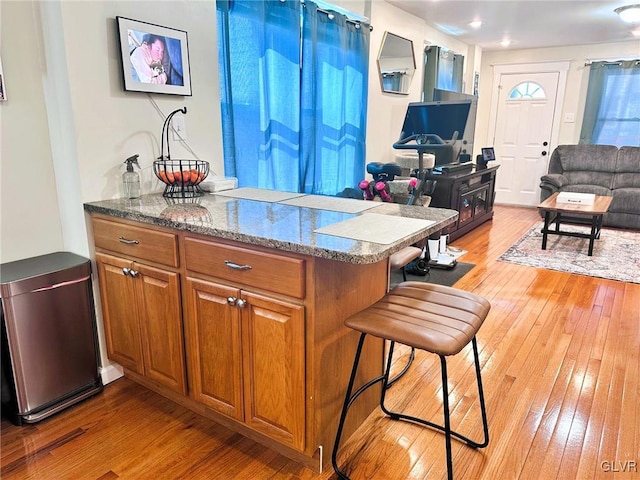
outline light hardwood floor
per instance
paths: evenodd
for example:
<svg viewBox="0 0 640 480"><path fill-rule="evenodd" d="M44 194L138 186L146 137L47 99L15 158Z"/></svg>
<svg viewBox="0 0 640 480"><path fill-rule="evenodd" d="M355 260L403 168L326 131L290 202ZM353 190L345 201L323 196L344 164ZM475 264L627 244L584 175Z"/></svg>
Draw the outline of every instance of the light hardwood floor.
<svg viewBox="0 0 640 480"><path fill-rule="evenodd" d="M640 471L640 285L605 280L498 262L497 258L539 219L536 209L497 206L494 220L452 243L469 251L462 259L477 266L455 285L486 297L493 307L478 336L491 439L488 448L476 451L453 441L455 479L639 479ZM106 386L104 393L40 424L18 428L2 420L0 475L2 479L273 479L324 480L336 478L332 471L317 474L126 379L121 379ZM438 479L446 477L443 435L421 427L390 420L376 410L343 447L339 459L353 479ZM389 391L388 404L439 423L441 416L439 362L435 356L420 352L408 374ZM452 425L463 433L478 438L481 432L471 351L469 347L449 361ZM401 348L398 365L409 352Z"/></svg>

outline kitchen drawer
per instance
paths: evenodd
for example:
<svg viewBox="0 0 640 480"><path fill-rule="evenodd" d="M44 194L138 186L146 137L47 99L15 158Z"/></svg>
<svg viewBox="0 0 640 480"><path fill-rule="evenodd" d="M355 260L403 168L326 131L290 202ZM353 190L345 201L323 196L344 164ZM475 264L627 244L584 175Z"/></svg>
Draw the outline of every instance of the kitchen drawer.
<svg viewBox="0 0 640 480"><path fill-rule="evenodd" d="M177 236L174 234L155 230L97 218L93 218L93 233L96 247L125 255L158 263L173 267L178 267L178 257Z"/></svg>
<svg viewBox="0 0 640 480"><path fill-rule="evenodd" d="M185 237L185 246L186 268L193 271L276 293L284 294L296 298L305 298L305 261L302 259L273 254L265 252L187 237Z"/></svg>

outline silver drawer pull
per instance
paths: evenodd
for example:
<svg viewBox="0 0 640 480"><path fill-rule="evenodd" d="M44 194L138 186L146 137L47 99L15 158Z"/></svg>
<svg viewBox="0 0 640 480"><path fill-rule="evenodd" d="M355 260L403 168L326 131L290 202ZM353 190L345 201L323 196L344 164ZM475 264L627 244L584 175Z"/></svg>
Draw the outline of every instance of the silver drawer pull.
<svg viewBox="0 0 640 480"><path fill-rule="evenodd" d="M237 270L248 270L252 269L252 265L239 265L230 261L226 260L225 261L225 265L230 268Z"/></svg>
<svg viewBox="0 0 640 480"><path fill-rule="evenodd" d="M119 239L120 242L126 244L135 245L139 244L139 241L137 240L133 240L125 239L124 237L120 236Z"/></svg>

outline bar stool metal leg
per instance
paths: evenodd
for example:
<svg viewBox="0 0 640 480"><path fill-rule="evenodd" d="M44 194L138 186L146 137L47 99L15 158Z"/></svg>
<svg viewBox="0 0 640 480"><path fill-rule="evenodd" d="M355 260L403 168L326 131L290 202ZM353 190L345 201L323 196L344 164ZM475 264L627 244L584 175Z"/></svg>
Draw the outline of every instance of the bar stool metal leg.
<svg viewBox="0 0 640 480"><path fill-rule="evenodd" d="M482 385L476 337L472 339L474 354L476 376L479 395L479 401L483 423L484 439L482 442L477 442L451 429L451 436L455 437L473 448L483 448L488 445L489 439L488 425L483 390ZM391 411L382 402L381 408L385 414L389 415L393 420L406 420L416 422L435 429L445 433L445 427L423 419ZM444 396L444 380L446 373L446 363L443 378L443 398Z"/></svg>
<svg viewBox="0 0 640 480"><path fill-rule="evenodd" d="M404 420L418 423L445 433L445 441L448 479L453 480L453 474L451 437L455 437L473 448L485 448L489 442L488 424L479 360L476 336L472 340L475 368L483 426L484 438L483 442L477 442L451 429L450 420L448 382L446 357L440 354L443 398L443 406L444 426L439 425L423 419L391 411L384 404L387 390L390 386L389 375L395 343L391 341L385 370L383 374L369 381L352 394L353 386L366 333L362 333L356 352L353 366L342 410L332 454L332 465L340 480L349 480L348 476L338 468L336 458L348 409L358 396L375 383L382 381L382 388L380 406L384 413L394 420Z"/></svg>
<svg viewBox="0 0 640 480"><path fill-rule="evenodd" d="M361 333L360 338L356 352L349 382L345 396L344 404L342 409L331 458L334 470L341 480L349 480L348 476L338 468L337 461L337 454L348 409L355 400L361 394L367 389L376 383L381 381L385 382L388 378L388 368L383 375L376 377L363 385L354 393L352 393L360 357L364 343L366 333ZM392 346L389 358L391 358L393 351Z"/></svg>
<svg viewBox="0 0 640 480"><path fill-rule="evenodd" d="M392 379L388 381L386 389L387 388L389 388L403 376L408 370L412 364L415 358L415 348L411 346L411 350L409 358L407 361L407 363L403 369Z"/></svg>

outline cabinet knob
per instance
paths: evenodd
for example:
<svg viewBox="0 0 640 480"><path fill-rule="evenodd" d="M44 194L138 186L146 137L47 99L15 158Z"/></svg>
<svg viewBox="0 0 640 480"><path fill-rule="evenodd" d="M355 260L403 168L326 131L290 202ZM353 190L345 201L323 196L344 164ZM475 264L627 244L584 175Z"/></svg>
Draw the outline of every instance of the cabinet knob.
<svg viewBox="0 0 640 480"><path fill-rule="evenodd" d="M234 297L227 297L227 301L228 305L233 306L235 306L238 300Z"/></svg>
<svg viewBox="0 0 640 480"><path fill-rule="evenodd" d="M123 275L127 276L130 275L130 269L126 267L125 267L123 268L122 269Z"/></svg>
<svg viewBox="0 0 640 480"><path fill-rule="evenodd" d="M129 271L129 275L134 278L136 278L138 276L139 272L132 269Z"/></svg>
<svg viewBox="0 0 640 480"><path fill-rule="evenodd" d="M242 299L237 299L236 304L239 308L245 308L248 302L246 300Z"/></svg>

